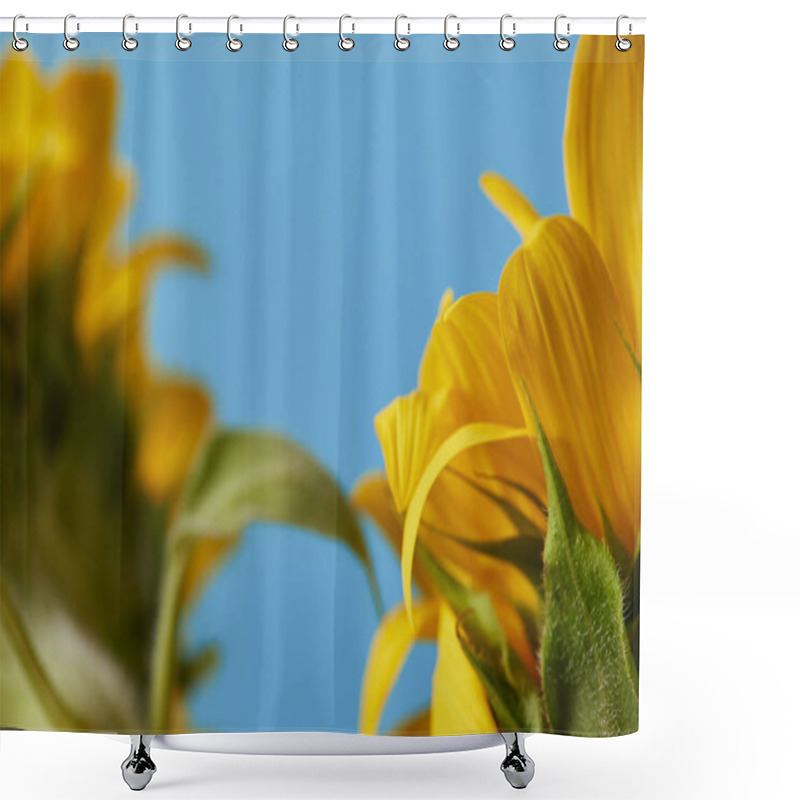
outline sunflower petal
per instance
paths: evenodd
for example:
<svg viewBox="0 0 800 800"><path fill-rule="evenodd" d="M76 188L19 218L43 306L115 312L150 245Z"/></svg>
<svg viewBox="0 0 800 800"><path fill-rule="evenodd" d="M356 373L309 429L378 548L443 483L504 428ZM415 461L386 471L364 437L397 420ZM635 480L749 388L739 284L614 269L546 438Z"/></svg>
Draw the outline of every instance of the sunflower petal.
<svg viewBox="0 0 800 800"><path fill-rule="evenodd" d="M466 415L471 421L488 421L517 426L524 424L523 413L517 398L505 356L498 311L497 295L483 292L465 295L447 307L434 325L419 369L419 389L432 394L445 388L456 389L464 399Z"/></svg>
<svg viewBox="0 0 800 800"><path fill-rule="evenodd" d="M489 733L498 730L488 702L482 683L463 650L457 634L457 618L448 605L442 605L439 616L437 660L432 683L431 735L457 735Z"/></svg>
<svg viewBox="0 0 800 800"><path fill-rule="evenodd" d="M383 534L399 559L402 545L402 519L397 511L385 473L375 471L364 476L357 482L350 495L350 502L355 510L367 514ZM435 587L430 577L424 570L415 565L413 572L413 579L418 588L425 594L434 594Z"/></svg>
<svg viewBox="0 0 800 800"><path fill-rule="evenodd" d="M523 241L527 236L540 218L539 214L527 198L509 181L497 173L488 172L482 174L480 178L480 185L487 196L492 202L508 219L515 228Z"/></svg>
<svg viewBox="0 0 800 800"><path fill-rule="evenodd" d="M142 486L156 500L163 501L176 494L188 472L210 418L211 411L209 398L202 388L188 382L177 380L161 380L144 410L143 429L136 456L136 472Z"/></svg>
<svg viewBox="0 0 800 800"><path fill-rule="evenodd" d="M579 42L572 73L565 129L564 150L566 181L572 216L584 226L597 244L619 298L622 311L619 322L637 357L641 356L641 301L642 189L642 137L644 37L632 37L633 47L627 52L619 53L613 45L613 36L582 36Z"/></svg>
<svg viewBox="0 0 800 800"><path fill-rule="evenodd" d="M470 448L491 443L528 436L528 429L478 422L464 425L448 437L436 451L425 467L417 484L409 504L404 523L401 559L402 582L406 608L411 622L412 599L411 584L414 551L423 509L429 493L438 476L456 456Z"/></svg>
<svg viewBox="0 0 800 800"><path fill-rule="evenodd" d="M129 325L128 333L142 318L150 282L157 269L164 265L180 264L188 268L201 270L205 268L207 261L204 251L193 243L178 236L164 235L151 237L138 243L123 266L109 265L104 259L93 260L86 264L81 276L82 280L76 313L76 334L83 348L88 349L109 333L118 329L125 324Z"/></svg>
<svg viewBox="0 0 800 800"><path fill-rule="evenodd" d="M417 391L397 398L375 417L375 429L383 451L387 475L397 509L401 513L405 511L421 475L437 447L458 426L457 399L450 391L444 390L432 393Z"/></svg>
<svg viewBox="0 0 800 800"><path fill-rule="evenodd" d="M504 271L499 290L502 329L511 369L519 383L521 399L525 404L524 387L530 392L579 518L596 537L603 538L603 512L630 553L635 549L639 525L639 503L641 384L636 368L618 332L612 313L616 297L599 253L582 227L571 218L553 217L541 221L528 241L513 254ZM529 428L536 433L529 412Z"/></svg>
<svg viewBox="0 0 800 800"><path fill-rule="evenodd" d="M435 639L441 600L427 599L416 604L413 609L414 629L410 626L403 606L398 605L384 616L373 638L362 684L359 731L366 734L378 734L385 705L412 647L417 639Z"/></svg>
<svg viewBox="0 0 800 800"><path fill-rule="evenodd" d="M11 58L4 62L0 71L0 97L2 101L2 112L0 116L0 229L5 230L8 217L19 203L23 180L28 177L32 162L32 156L37 150L46 129L46 93L38 74L36 62L20 58Z"/></svg>

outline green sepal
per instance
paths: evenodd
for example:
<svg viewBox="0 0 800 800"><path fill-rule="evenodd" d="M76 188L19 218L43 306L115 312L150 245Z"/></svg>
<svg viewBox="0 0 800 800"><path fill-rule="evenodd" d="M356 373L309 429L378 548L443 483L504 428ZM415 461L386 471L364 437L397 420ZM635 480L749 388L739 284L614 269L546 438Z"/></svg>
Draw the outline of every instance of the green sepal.
<svg viewBox="0 0 800 800"><path fill-rule="evenodd" d="M535 423L548 491L548 530L544 550L546 619L541 650L543 690L552 732L591 736L610 736L631 733L638 729L638 709L637 678L623 616L622 588L615 561L606 545L583 528L577 519L541 423L528 395L528 400Z"/></svg>

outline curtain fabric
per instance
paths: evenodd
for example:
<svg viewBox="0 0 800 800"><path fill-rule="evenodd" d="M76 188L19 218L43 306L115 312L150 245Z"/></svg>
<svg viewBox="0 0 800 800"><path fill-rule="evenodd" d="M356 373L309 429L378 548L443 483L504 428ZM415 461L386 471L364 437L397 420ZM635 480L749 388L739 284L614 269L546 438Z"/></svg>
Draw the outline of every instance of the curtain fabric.
<svg viewBox="0 0 800 800"><path fill-rule="evenodd" d="M387 36L356 36L353 51L341 52L337 36L308 35L291 54L276 36L245 36L239 53L226 50L224 36L201 34L181 53L171 35L143 35L135 52L122 50L118 35L88 34L68 53L58 36L30 35L30 49L17 54L3 38L0 80L0 726L40 730L161 732L306 730L417 735L539 731L592 736L621 735L638 728L638 685L643 37L621 53L613 36L584 36L559 53L548 36L521 37L512 52L499 49L496 36L469 36L450 53L436 36L419 36L401 53Z"/></svg>

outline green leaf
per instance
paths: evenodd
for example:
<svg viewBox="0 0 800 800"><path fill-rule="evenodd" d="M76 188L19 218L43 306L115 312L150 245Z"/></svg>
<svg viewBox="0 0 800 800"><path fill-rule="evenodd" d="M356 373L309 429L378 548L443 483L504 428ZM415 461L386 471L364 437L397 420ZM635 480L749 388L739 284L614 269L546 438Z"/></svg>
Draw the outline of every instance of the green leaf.
<svg viewBox="0 0 800 800"><path fill-rule="evenodd" d="M160 603L152 661L152 682L150 696L150 712L152 731L161 732L167 729L171 690L179 677L176 640L186 573L193 552L211 540L235 540L247 525L257 522L284 524L304 528L341 541L351 549L364 566L378 614L382 612L379 590L364 536L357 520L336 480L311 454L298 444L277 433L239 430L218 430L211 435L195 461L185 487L178 513L170 532L170 543L160 596Z"/></svg>
<svg viewBox="0 0 800 800"><path fill-rule="evenodd" d="M549 513L544 555L546 615L542 646L542 672L545 701L552 731L590 736L608 736L632 733L638 729L637 678L623 616L622 590L614 559L604 543L585 530L576 518L564 484L533 405L528 399L535 421L547 484Z"/></svg>
<svg viewBox="0 0 800 800"><path fill-rule="evenodd" d="M422 544L417 543L417 555L458 617L457 635L464 651L481 681L500 730L533 732L542 731L542 714L539 688L507 640L488 594L475 592L462 585L445 570Z"/></svg>
<svg viewBox="0 0 800 800"><path fill-rule="evenodd" d="M337 539L349 547L365 567L375 603L380 611L380 595L362 529L345 496L335 479L311 454L298 444L277 433L236 430L220 430L213 434L197 460L187 483L178 516L173 526L174 542L179 545L200 538L227 538L237 536L249 523L260 522L287 524L312 531Z"/></svg>

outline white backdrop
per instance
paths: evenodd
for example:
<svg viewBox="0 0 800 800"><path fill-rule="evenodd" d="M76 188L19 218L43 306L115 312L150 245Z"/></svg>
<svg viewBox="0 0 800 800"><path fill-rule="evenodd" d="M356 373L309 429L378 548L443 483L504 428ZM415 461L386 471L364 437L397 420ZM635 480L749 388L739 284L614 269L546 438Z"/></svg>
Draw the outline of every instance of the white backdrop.
<svg viewBox="0 0 800 800"><path fill-rule="evenodd" d="M645 105L644 380L641 692L641 731L619 740L586 740L541 736L528 740L538 773L527 793L540 799L585 798L796 798L799 701L800 519L792 502L798 497L800 294L800 215L796 107L798 6L725 2L585 2L570 0L569 5L475 2L348 0L347 5L299 0L283 6L239 0L234 8L206 0L179 5L170 0L140 0L134 8L113 0L86 0L72 7L46 0L3 10L30 16L97 15L285 15L462 15L637 15L648 16ZM156 752L159 771L148 791L161 798L460 798L508 797L510 791L499 771L500 749L435 756L316 758L218 756ZM100 736L3 732L0 736L0 795L4 798L105 798L127 795L118 770L127 748Z"/></svg>

